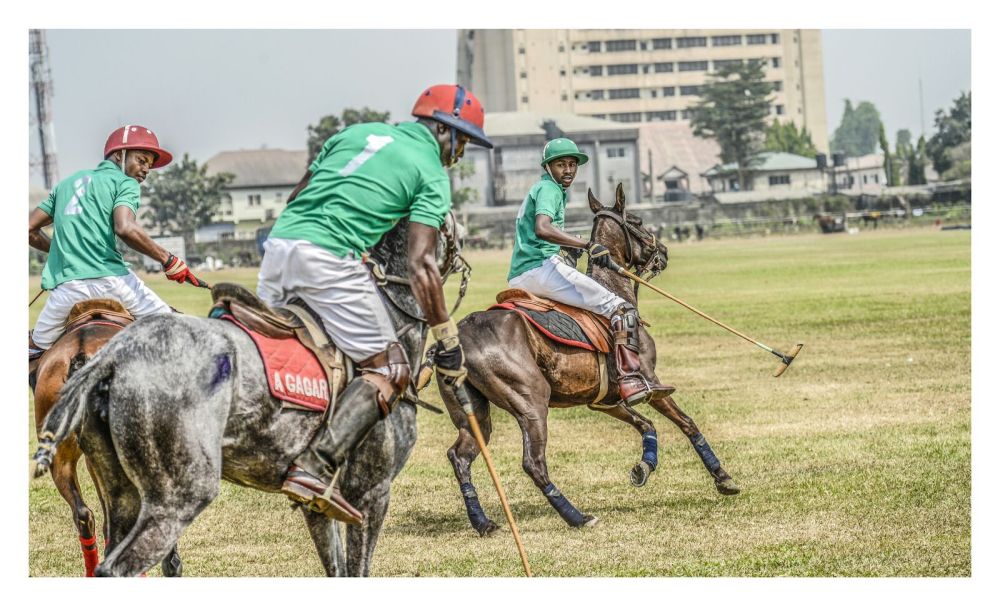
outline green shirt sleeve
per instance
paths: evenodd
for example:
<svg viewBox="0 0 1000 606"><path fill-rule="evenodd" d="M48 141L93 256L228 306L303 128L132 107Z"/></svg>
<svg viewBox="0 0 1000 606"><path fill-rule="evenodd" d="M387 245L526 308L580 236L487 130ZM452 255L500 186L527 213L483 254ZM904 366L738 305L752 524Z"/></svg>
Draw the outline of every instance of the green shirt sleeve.
<svg viewBox="0 0 1000 606"><path fill-rule="evenodd" d="M551 186L544 182L536 194L535 205L535 215L544 214L554 219L558 216L558 212L563 202L562 193L559 186Z"/></svg>
<svg viewBox="0 0 1000 606"><path fill-rule="evenodd" d="M137 215L140 201L140 190L139 183L135 180L131 178L126 178L120 184L117 191L112 209L122 206L127 206Z"/></svg>
<svg viewBox="0 0 1000 606"><path fill-rule="evenodd" d="M443 223L451 207L451 197L450 180L445 176L425 183L418 192L411 205L410 212L410 221L427 225L439 229Z"/></svg>
<svg viewBox="0 0 1000 606"><path fill-rule="evenodd" d="M340 138L340 134L344 132L343 130L327 139L320 151L309 167L309 171L314 174L317 172L320 164L330 152L331 149Z"/></svg>
<svg viewBox="0 0 1000 606"><path fill-rule="evenodd" d="M39 204L37 208L41 210L50 216L54 215L55 202L56 198L56 188L53 188L46 200Z"/></svg>

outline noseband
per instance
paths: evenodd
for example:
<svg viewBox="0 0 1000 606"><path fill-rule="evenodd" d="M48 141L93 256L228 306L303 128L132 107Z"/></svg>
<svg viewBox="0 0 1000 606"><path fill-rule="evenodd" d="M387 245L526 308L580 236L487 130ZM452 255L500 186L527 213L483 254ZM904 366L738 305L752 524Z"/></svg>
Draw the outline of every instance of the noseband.
<svg viewBox="0 0 1000 606"><path fill-rule="evenodd" d="M625 236L627 256L626 261L627 269L636 269L637 276L642 277L648 273L650 280L660 273L666 266L666 261L658 249L658 244L654 235L628 222L624 212L620 215L609 210L600 210L595 215L595 229L598 218L603 217L609 218L621 227ZM644 250L649 250L648 258L636 260L632 252L632 241L633 237L641 244Z"/></svg>

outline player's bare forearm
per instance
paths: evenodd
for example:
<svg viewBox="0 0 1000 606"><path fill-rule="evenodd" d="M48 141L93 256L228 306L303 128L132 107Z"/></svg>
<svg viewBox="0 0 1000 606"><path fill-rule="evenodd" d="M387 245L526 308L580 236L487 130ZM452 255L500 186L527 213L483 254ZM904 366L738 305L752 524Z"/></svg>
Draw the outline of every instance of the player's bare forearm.
<svg viewBox="0 0 1000 606"><path fill-rule="evenodd" d="M135 220L135 216L132 210L125 206L120 206L114 209L114 230L117 236L132 249L153 259L164 265L171 254L155 242Z"/></svg>
<svg viewBox="0 0 1000 606"><path fill-rule="evenodd" d="M53 223L52 217L36 207L29 216L29 229L28 240L31 247L43 252L49 253L51 243L51 239L41 230L44 227Z"/></svg>
<svg viewBox="0 0 1000 606"><path fill-rule="evenodd" d="M438 229L419 223L411 222L409 227L408 250L411 288L428 321L429 325L434 326L447 321L449 317L443 294L443 285L436 259Z"/></svg>

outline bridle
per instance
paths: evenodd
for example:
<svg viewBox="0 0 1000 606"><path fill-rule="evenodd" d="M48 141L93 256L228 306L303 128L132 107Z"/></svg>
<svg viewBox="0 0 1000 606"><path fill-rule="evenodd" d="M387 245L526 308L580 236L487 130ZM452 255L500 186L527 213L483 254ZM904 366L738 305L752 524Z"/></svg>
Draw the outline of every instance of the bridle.
<svg viewBox="0 0 1000 606"><path fill-rule="evenodd" d="M647 273L650 280L664 270L667 265L667 258L660 250L656 237L651 233L630 222L625 212L620 215L610 210L604 209L595 213L594 223L591 236L593 242L599 219L602 217L609 218L621 227L625 236L627 256L625 260L628 269L635 269L638 276L644 278ZM637 260L632 251L632 242L633 238L641 244L642 255ZM636 219L641 226L641 217Z"/></svg>
<svg viewBox="0 0 1000 606"><path fill-rule="evenodd" d="M465 296L471 276L471 267L461 254L458 233L458 225L453 212L449 212L440 230L444 243L444 259L438 267L443 283L453 274L460 272L462 276L457 299L448 316L454 315ZM399 311L411 320L397 331L397 339L415 327L417 323L427 323L426 319L422 316L411 313L405 307L395 300L392 289L384 288L389 284L396 284L411 289L412 285L410 279L386 273L383 266L375 259L369 255L365 255L362 260L369 268L377 286L388 301Z"/></svg>

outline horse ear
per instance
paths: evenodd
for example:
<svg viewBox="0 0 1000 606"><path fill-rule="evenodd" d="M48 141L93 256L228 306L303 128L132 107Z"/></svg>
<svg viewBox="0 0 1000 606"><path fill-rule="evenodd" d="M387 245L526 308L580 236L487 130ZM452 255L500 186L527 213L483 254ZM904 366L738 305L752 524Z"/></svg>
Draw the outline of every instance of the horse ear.
<svg viewBox="0 0 1000 606"><path fill-rule="evenodd" d="M591 189L588 187L588 198L590 207L593 213L596 214L605 208L603 206L601 203L594 195Z"/></svg>
<svg viewBox="0 0 1000 606"><path fill-rule="evenodd" d="M625 199L623 186L620 181L616 189L616 202L614 208L618 214L623 215L625 206Z"/></svg>

